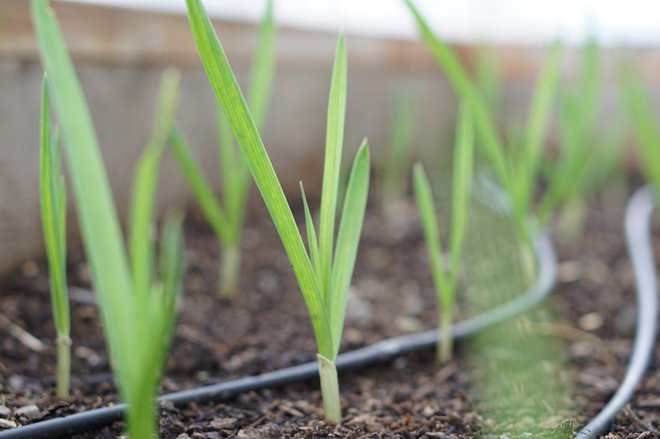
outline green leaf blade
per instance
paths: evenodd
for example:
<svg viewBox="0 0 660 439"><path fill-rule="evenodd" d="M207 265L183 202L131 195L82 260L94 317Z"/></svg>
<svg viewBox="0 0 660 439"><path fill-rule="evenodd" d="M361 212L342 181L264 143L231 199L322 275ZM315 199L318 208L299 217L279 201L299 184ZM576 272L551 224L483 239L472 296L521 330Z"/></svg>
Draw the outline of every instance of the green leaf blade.
<svg viewBox="0 0 660 439"><path fill-rule="evenodd" d="M454 154L454 170L452 208L452 217L450 239L450 256L451 260L450 267L451 291L454 291L463 242L468 223L468 216L473 175L474 124L469 107L463 105L459 118L459 132L457 136Z"/></svg>
<svg viewBox="0 0 660 439"><path fill-rule="evenodd" d="M505 150L493 117L488 110L488 105L462 65L458 57L451 48L435 34L421 13L411 0L404 0L413 16L424 41L434 56L437 62L444 71L458 96L470 106L474 116L476 128L481 140L480 144L493 165L502 184L505 188L509 188L508 173L508 168Z"/></svg>
<svg viewBox="0 0 660 439"><path fill-rule="evenodd" d="M154 202L162 153L174 122L178 94L179 74L169 70L164 74L160 86L153 133L146 149L139 159L135 176L133 197L130 211L129 232L129 245L133 278L133 290L138 299L144 301L152 287L153 273L153 228L152 219L154 215Z"/></svg>
<svg viewBox="0 0 660 439"><path fill-rule="evenodd" d="M316 276L320 279L321 273L321 269L319 257L318 243L314 223L304 189L302 181L300 183L301 194L304 206L309 251L311 262L314 268Z"/></svg>
<svg viewBox="0 0 660 439"><path fill-rule="evenodd" d="M443 264L443 259L442 248L438 230L438 222L430 183L421 163L417 163L414 167L413 175L414 183L414 189L428 253L430 266L436 289L438 300L441 304L441 306L445 306L448 301L447 293L449 284Z"/></svg>
<svg viewBox="0 0 660 439"><path fill-rule="evenodd" d="M557 41L551 48L550 55L536 85L527 123L525 154L524 164L525 176L524 184L528 189L524 192L533 196L533 187L537 181L538 171L544 147L544 139L547 134L557 88L559 81L559 71L561 56L561 46Z"/></svg>
<svg viewBox="0 0 660 439"><path fill-rule="evenodd" d="M121 340L130 340L135 316L131 297L132 281L121 232L105 168L102 161L98 142L89 111L54 13L46 0L32 0L31 11L43 64L48 75L51 91L65 141L76 203L87 255L91 264L95 285L100 301L112 353L115 358L120 383L125 383L135 361L136 344L121 343Z"/></svg>
<svg viewBox="0 0 660 439"><path fill-rule="evenodd" d="M265 12L260 25L257 51L252 63L249 87L249 95L248 99L253 118L258 129L262 129L265 123L268 107L271 99L276 66L275 57L276 29L274 17L274 0L267 0Z"/></svg>
<svg viewBox="0 0 660 439"><path fill-rule="evenodd" d="M347 304L348 294L354 269L367 202L369 186L370 154L368 143L365 139L359 149L354 160L347 187L339 228L331 276L330 305L330 319L333 335L334 355L331 359L335 359L340 347L344 324L345 312Z"/></svg>
<svg viewBox="0 0 660 439"><path fill-rule="evenodd" d="M322 274L321 282L325 297L326 307L331 302L329 285L332 268L332 260L336 211L342 155L346 105L347 69L347 60L345 39L342 33L338 39L333 68L328 105L325 155L320 215L319 234L319 251Z"/></svg>
<svg viewBox="0 0 660 439"><path fill-rule="evenodd" d="M176 126L171 130L170 142L171 150L185 177L198 203L220 242L226 245L232 241L231 227L231 223L227 215L223 210L218 201L211 185L205 177L200 167L195 160L188 143L180 129Z"/></svg>
<svg viewBox="0 0 660 439"><path fill-rule="evenodd" d="M43 233L49 267L50 288L54 323L59 336L69 336L70 328L70 315L66 271L66 195L64 186L59 174L59 141L51 136L50 102L47 79L44 77L42 92L41 127L40 176L40 198Z"/></svg>

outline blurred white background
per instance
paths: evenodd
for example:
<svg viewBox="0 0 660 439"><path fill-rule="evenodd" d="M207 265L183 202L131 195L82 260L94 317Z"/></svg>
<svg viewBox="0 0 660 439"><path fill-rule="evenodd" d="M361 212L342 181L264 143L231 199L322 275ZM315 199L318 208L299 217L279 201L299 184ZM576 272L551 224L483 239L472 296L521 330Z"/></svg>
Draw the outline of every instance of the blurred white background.
<svg viewBox="0 0 660 439"><path fill-rule="evenodd" d="M438 32L450 41L459 42L489 41L494 43L543 44L559 36L567 43L578 43L591 33L596 33L601 43L612 45L660 45L660 0L546 0L415 0L418 7L423 10ZM342 28L352 33L361 33L398 38L413 38L416 34L414 26L401 0L276 0L276 12L279 23L291 26L335 31ZM255 21L259 16L266 0L205 0L206 7L213 16L244 21ZM182 13L185 9L185 0L64 0L73 2L102 4Z"/></svg>

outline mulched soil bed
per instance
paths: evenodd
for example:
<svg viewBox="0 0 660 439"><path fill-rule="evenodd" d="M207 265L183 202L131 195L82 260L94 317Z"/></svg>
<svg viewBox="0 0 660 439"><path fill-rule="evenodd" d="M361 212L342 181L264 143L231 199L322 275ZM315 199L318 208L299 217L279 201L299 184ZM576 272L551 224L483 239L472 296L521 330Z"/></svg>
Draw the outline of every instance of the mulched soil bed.
<svg viewBox="0 0 660 439"><path fill-rule="evenodd" d="M558 244L560 257L559 282L554 299L547 305L558 319L543 326L546 336L564 342L561 363L566 380L575 386L561 410L539 422L520 412L505 423L488 417L479 409L481 402L474 388L476 365L461 344L455 361L441 368L435 364L433 351L416 354L363 370L342 374L340 379L345 421L340 427L323 423L318 382L304 383L277 389L249 392L227 402L182 408L162 407L161 430L163 438L394 437L406 438L511 437L498 435L517 423L515 431L535 431L524 437L569 437L602 407L621 379L631 347L635 321L634 283L622 235L622 207L605 210L596 206L590 214L584 237L571 244ZM210 231L198 217L189 218L186 232L188 269L180 318L163 385L163 393L276 369L315 360L315 345L305 307L284 252L265 211L256 204L249 214L245 242L242 290L233 304L219 303L215 294L218 249ZM0 313L47 345L45 352L34 352L9 333L6 322L0 328L0 429L29 423L117 402L95 305L83 302L89 297L76 291L72 309L73 369L73 396L69 402L53 398L54 363L53 334L44 264L30 261L24 264L4 287L0 299ZM390 336L433 328L436 321L435 300L422 237L414 208L404 209L395 224L385 222L377 211L368 212L348 310L343 351L354 349ZM654 365L632 403L618 418L608 438L657 438L660 425L660 349L656 349ZM78 249L71 257L71 284L89 287L89 273ZM122 432L119 424L78 437L115 437Z"/></svg>

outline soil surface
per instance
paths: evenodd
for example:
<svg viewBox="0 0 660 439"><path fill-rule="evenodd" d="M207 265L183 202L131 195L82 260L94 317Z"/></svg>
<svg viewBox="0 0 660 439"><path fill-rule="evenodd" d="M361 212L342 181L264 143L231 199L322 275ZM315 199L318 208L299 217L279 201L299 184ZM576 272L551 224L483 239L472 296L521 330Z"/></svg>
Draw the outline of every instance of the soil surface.
<svg viewBox="0 0 660 439"><path fill-rule="evenodd" d="M365 369L340 375L344 422L340 427L323 422L318 382L301 383L278 389L250 392L228 401L180 408L163 405L160 422L162 438L348 437L352 438L569 437L604 405L623 375L635 327L634 283L622 234L623 206L595 202L582 236L565 244L555 236L560 258L558 287L544 308L513 322L501 331L516 331L522 347L514 349L485 337L457 345L455 361L439 367L432 351L418 353ZM218 245L202 218L191 213L186 228L188 266L178 326L162 386L163 393L255 374L315 360L315 343L303 300L278 238L266 212L256 204L249 212L245 240L241 291L230 305L216 299ZM97 311L90 289L89 270L78 248L70 257L70 284L80 287L72 289L73 395L68 401L53 396L55 352L46 273L43 261L27 261L5 285L0 296L0 430L118 402ZM342 351L348 351L394 335L430 329L436 326L436 301L424 243L414 206L406 205L387 219L374 208L367 215L347 313ZM656 349L654 364L630 405L617 418L607 438L660 438L660 349ZM512 387L494 364L520 363L520 352L531 350ZM77 437L115 437L121 434L121 423ZM537 397L542 385L525 385L526 381L548 384L558 395ZM459 304L458 316L470 314L467 303ZM489 336L501 338L502 332L492 331ZM37 340L18 332L20 327ZM519 404L527 398L536 404Z"/></svg>

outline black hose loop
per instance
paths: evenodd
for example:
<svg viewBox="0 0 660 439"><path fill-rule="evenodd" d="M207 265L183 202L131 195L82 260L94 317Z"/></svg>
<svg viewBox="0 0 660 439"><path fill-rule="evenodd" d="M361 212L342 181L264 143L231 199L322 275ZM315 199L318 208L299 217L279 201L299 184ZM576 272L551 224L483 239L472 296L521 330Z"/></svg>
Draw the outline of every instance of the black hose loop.
<svg viewBox="0 0 660 439"><path fill-rule="evenodd" d="M529 290L510 302L478 315L455 324L452 329L452 336L456 339L462 339L515 316L535 306L550 294L555 285L557 269L557 259L552 243L546 235L541 235L535 242L535 251L539 269L536 281ZM176 406L183 406L193 401L199 403L230 398L246 391L251 391L314 379L318 376L318 365L315 361L300 365L212 385L177 392L160 396L158 402L170 402ZM27 425L0 433L0 439L55 439L104 427L122 419L126 404L118 404L113 406L88 411ZM435 329L424 332L393 337L362 348L339 355L336 361L337 369L342 372L367 366L379 362L384 362L409 353L436 347L440 331Z"/></svg>
<svg viewBox="0 0 660 439"><path fill-rule="evenodd" d="M605 406L577 435L575 439L591 439L606 431L619 412L631 399L637 386L644 376L653 352L657 331L658 309L658 293L655 261L651 241L651 215L657 204L653 190L648 186L637 190L631 198L627 206L624 226L627 245L636 281L637 309L637 322L634 343L626 373L620 386Z"/></svg>

